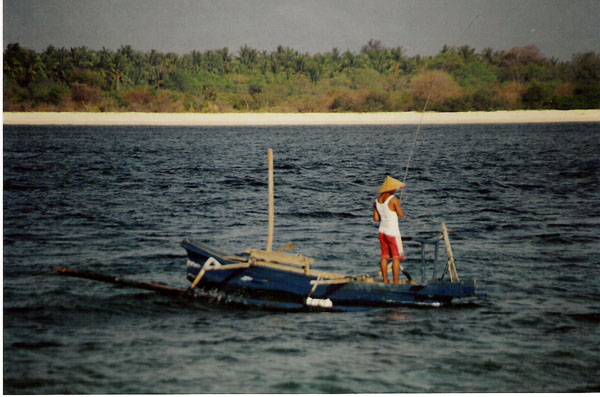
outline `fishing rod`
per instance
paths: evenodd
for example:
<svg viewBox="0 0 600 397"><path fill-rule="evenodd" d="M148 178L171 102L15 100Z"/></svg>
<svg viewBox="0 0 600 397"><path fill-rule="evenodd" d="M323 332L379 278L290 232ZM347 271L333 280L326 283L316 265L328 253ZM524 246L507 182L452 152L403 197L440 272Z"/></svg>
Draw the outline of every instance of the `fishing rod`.
<svg viewBox="0 0 600 397"><path fill-rule="evenodd" d="M411 148L407 162L403 179L403 183L406 183L407 177L418 136L419 136L421 129L425 113L429 104L430 100L436 85L438 81L439 75L436 75L426 98L425 103L421 112L420 118L412 143ZM461 41L463 37L478 18L480 14L477 14L472 20L460 36L459 41ZM444 71L450 55L450 51L448 50L445 58L440 70ZM402 201L402 199L405 189L401 189L400 196L399 200Z"/></svg>

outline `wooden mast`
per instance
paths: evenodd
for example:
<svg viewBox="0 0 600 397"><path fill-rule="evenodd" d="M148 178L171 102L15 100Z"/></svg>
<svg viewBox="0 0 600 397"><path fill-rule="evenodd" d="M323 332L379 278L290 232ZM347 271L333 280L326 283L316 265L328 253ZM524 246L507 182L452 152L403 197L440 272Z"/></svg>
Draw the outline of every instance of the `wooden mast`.
<svg viewBox="0 0 600 397"><path fill-rule="evenodd" d="M273 242L274 226L274 182L273 159L273 152L270 147L268 150L268 181L269 203L269 217L268 232L267 251L270 252L272 251Z"/></svg>

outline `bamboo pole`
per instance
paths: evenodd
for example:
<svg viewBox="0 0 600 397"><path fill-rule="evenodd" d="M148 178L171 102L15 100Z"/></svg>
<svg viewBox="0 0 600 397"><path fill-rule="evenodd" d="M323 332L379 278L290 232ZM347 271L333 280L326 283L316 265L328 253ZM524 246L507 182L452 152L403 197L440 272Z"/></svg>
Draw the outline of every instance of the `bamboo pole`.
<svg viewBox="0 0 600 397"><path fill-rule="evenodd" d="M269 217L268 232L267 251L272 251L273 242L274 226L274 182L273 159L273 152L270 147L268 150L268 182L269 204Z"/></svg>
<svg viewBox="0 0 600 397"><path fill-rule="evenodd" d="M221 265L215 258L211 257L205 263L197 275L190 287L188 291L193 291L197 286L200 281L207 271L219 271L237 269L247 268L251 265L247 262L230 264L226 265Z"/></svg>
<svg viewBox="0 0 600 397"><path fill-rule="evenodd" d="M186 290L181 288L172 287L165 285L149 282L144 282L127 279L115 276L63 267L54 267L54 271L60 275L72 277L82 278L120 285L130 287L149 290L170 295L182 295L186 294Z"/></svg>
<svg viewBox="0 0 600 397"><path fill-rule="evenodd" d="M447 250L448 258L448 269L450 276L452 282L458 282L459 278L457 272L452 250L450 243L448 232L445 221L442 224L442 229L445 242Z"/></svg>
<svg viewBox="0 0 600 397"><path fill-rule="evenodd" d="M350 278L339 278L341 279L336 279L318 280L320 279L315 280L311 280L310 283L312 285L323 285L340 284L344 284L349 283L354 280Z"/></svg>

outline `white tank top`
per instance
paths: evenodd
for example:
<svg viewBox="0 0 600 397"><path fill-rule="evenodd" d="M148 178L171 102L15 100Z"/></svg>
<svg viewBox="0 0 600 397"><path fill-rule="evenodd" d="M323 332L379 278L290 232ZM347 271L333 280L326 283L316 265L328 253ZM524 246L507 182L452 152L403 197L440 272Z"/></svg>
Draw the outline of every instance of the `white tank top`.
<svg viewBox="0 0 600 397"><path fill-rule="evenodd" d="M379 232L389 236L401 236L398 223L398 216L396 212L389 209L389 201L395 196L391 195L384 203L379 203L376 199L376 207L379 214L380 218Z"/></svg>

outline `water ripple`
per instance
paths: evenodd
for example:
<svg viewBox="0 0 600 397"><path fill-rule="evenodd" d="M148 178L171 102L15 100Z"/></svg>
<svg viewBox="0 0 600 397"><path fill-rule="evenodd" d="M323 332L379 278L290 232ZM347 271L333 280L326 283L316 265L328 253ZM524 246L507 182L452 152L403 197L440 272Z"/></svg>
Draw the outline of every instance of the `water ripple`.
<svg viewBox="0 0 600 397"><path fill-rule="evenodd" d="M218 293L207 299L183 300L91 282L47 275L55 265L70 266L186 288L184 252L177 243L187 236L236 253L266 245L267 219L266 148L275 149L276 247L293 241L300 253L316 258L315 268L353 274L379 270L377 228L372 219L372 203L385 174L402 176L414 134L414 126L282 127L4 127L4 392L8 394L303 393L598 392L598 326L600 322L599 256L600 183L600 130L597 124L515 125L424 126L410 168L402 204L406 214L400 225L404 236L420 236L419 232L439 233L442 219L457 232L450 237L460 276L474 277L487 298L476 302L460 302L444 310L408 308L357 313L313 313L269 312L229 303ZM408 271L419 274L419 245L406 244Z"/></svg>

